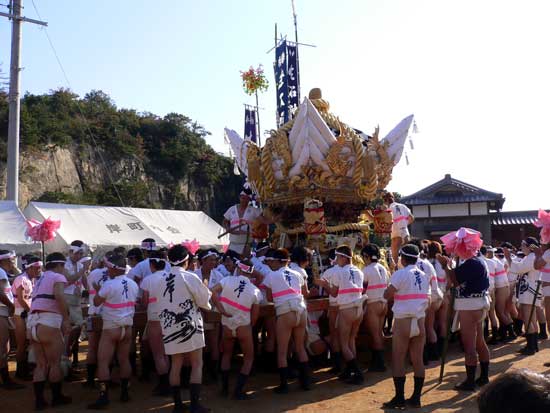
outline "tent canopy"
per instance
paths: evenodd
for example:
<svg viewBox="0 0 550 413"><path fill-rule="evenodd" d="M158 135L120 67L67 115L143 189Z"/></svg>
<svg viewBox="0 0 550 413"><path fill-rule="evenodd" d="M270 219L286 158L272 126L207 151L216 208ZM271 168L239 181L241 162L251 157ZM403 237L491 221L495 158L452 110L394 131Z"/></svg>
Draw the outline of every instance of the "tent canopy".
<svg viewBox="0 0 550 413"><path fill-rule="evenodd" d="M202 246L209 246L220 248L228 242L227 236L218 240L217 236L223 232L223 228L201 211L158 210L118 207L93 206L31 202L24 211L26 216L41 221L49 217L62 222L55 240L46 244L46 251L65 251L72 240L79 239L83 241L93 249L106 249L121 245L129 247L139 246L144 238L154 238L159 245L167 245L171 243L179 243L186 240L197 239Z"/></svg>
<svg viewBox="0 0 550 413"><path fill-rule="evenodd" d="M40 244L34 242L25 235L27 227L25 218L14 201L0 201L0 249L14 250L18 253L22 254L37 250L40 250Z"/></svg>

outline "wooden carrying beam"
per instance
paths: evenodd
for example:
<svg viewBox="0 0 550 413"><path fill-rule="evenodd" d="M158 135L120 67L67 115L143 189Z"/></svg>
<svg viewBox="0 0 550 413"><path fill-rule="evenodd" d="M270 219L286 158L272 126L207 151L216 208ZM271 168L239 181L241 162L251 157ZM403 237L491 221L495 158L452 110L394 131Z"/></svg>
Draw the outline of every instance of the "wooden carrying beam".
<svg viewBox="0 0 550 413"><path fill-rule="evenodd" d="M322 311L328 309L328 298L320 298L318 299L314 299L306 300L307 308L309 312L318 311ZM201 309L203 319L205 323L221 323L221 314L215 311ZM143 311L135 312L134 319L134 327L138 329L143 329L147 322L147 313ZM275 311L274 306L272 303L260 306L260 317L275 317ZM94 331L99 332L102 330L102 320L100 316L94 316L92 319L92 326ZM87 316L87 307L83 311Z"/></svg>

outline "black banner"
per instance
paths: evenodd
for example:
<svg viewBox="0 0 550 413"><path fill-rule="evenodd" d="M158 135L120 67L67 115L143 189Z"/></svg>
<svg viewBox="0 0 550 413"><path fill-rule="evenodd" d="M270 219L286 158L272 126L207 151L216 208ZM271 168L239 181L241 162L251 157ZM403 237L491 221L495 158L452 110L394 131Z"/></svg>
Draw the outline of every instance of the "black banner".
<svg viewBox="0 0 550 413"><path fill-rule="evenodd" d="M257 117L256 109L251 107L245 107L245 117L244 132L244 136L245 140L249 140L257 144L257 129L256 125L257 121L256 115Z"/></svg>
<svg viewBox="0 0 550 413"><path fill-rule="evenodd" d="M290 118L293 118L296 111L300 103L299 100L299 77L298 52L297 44L288 42L287 45L287 73L288 101L287 105Z"/></svg>
<svg viewBox="0 0 550 413"><path fill-rule="evenodd" d="M277 99L277 119L278 127L289 121L288 100L288 78L287 55L287 44L284 39L275 49L275 76Z"/></svg>

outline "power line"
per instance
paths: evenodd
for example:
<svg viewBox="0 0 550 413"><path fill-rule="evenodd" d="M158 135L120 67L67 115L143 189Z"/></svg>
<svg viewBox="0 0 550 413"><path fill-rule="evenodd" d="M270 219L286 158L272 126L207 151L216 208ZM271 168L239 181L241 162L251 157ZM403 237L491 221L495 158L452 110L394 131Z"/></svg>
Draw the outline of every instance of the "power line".
<svg viewBox="0 0 550 413"><path fill-rule="evenodd" d="M84 122L87 131L93 142L104 168L111 183L122 206L123 206L124 208L125 204L121 196L108 168L101 152L94 136L90 128L89 123L86 117L78 100L76 100L76 105ZM63 65L59 56L47 31L45 27L42 27L57 62L61 70L65 80L68 86L71 90L73 89ZM41 17L34 0L31 0L34 9L39 19L41 19Z"/></svg>

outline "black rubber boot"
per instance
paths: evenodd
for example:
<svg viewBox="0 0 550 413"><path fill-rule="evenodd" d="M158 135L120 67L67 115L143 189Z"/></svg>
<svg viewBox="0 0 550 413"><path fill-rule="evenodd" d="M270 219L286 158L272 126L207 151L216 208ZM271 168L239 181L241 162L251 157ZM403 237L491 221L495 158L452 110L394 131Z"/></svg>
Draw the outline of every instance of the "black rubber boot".
<svg viewBox="0 0 550 413"><path fill-rule="evenodd" d="M154 367L154 361L150 353L148 353L148 354L141 357L141 374L139 378L139 381L143 382L147 382L150 380L150 376L152 371Z"/></svg>
<svg viewBox="0 0 550 413"><path fill-rule="evenodd" d="M288 367L281 367L283 368L279 368L280 384L279 386L274 389L274 392L278 394L286 394L289 392L288 385Z"/></svg>
<svg viewBox="0 0 550 413"><path fill-rule="evenodd" d="M384 351L382 350L372 350L372 354L371 363L370 363L368 368L368 372L385 372L386 370L384 359Z"/></svg>
<svg viewBox="0 0 550 413"><path fill-rule="evenodd" d="M306 391L311 390L311 376L309 370L308 362L300 362L298 365L299 376L299 380L301 389Z"/></svg>
<svg viewBox="0 0 550 413"><path fill-rule="evenodd" d="M515 319L513 320L514 330L517 337L522 336L523 332L523 321L520 319Z"/></svg>
<svg viewBox="0 0 550 413"><path fill-rule="evenodd" d="M180 386L171 386L171 387L174 403L173 413L182 413L185 411L184 408L182 401L181 395L181 391Z"/></svg>
<svg viewBox="0 0 550 413"><path fill-rule="evenodd" d="M79 358L78 360L79 350L79 343L78 338L73 345L71 349L72 355L72 366L73 368L77 368L78 366Z"/></svg>
<svg viewBox="0 0 550 413"><path fill-rule="evenodd" d="M35 410L40 411L40 410L44 410L49 407L49 406L44 397L45 380L40 382L34 382L33 385L35 400Z"/></svg>
<svg viewBox="0 0 550 413"><path fill-rule="evenodd" d="M338 379L342 381L346 381L350 379L352 375L352 372L350 368L349 362L348 362L340 374L339 373Z"/></svg>
<svg viewBox="0 0 550 413"><path fill-rule="evenodd" d="M217 382L218 378L218 360L214 360L209 357L210 356L206 357L205 364L206 370L210 379L211 380L215 383Z"/></svg>
<svg viewBox="0 0 550 413"><path fill-rule="evenodd" d="M438 337L437 341L437 345L438 353L441 354L443 353L445 338L446 337Z"/></svg>
<svg viewBox="0 0 550 413"><path fill-rule="evenodd" d="M517 338L517 335L514 329L514 323L511 323L507 325L507 334L509 339L513 340Z"/></svg>
<svg viewBox="0 0 550 413"><path fill-rule="evenodd" d="M190 382L191 371L191 367L189 366L183 366L180 372L180 378L181 388L189 388Z"/></svg>
<svg viewBox="0 0 550 413"><path fill-rule="evenodd" d="M496 328L491 330L491 337L489 341L487 341L487 344L490 345L495 345L499 343L500 342L499 338L499 334L497 329Z"/></svg>
<svg viewBox="0 0 550 413"><path fill-rule="evenodd" d="M120 401L123 402L128 402L130 401L129 392L129 379L127 378L125 379L121 378L120 381L120 392L121 390L120 397Z"/></svg>
<svg viewBox="0 0 550 413"><path fill-rule="evenodd" d="M480 374L479 378L475 381L476 385L481 386L483 386L489 383L489 362L480 362Z"/></svg>
<svg viewBox="0 0 550 413"><path fill-rule="evenodd" d="M28 363L26 359L25 360L18 362L17 363L15 377L21 380L28 381L32 380L32 375L30 372Z"/></svg>
<svg viewBox="0 0 550 413"><path fill-rule="evenodd" d="M52 392L52 407L58 406L65 405L72 403L72 398L68 396L63 395L62 392L62 381L55 383L50 383L50 385Z"/></svg>
<svg viewBox="0 0 550 413"><path fill-rule="evenodd" d="M487 319L485 319L483 331L485 339L489 337L489 320Z"/></svg>
<svg viewBox="0 0 550 413"><path fill-rule="evenodd" d="M429 343L428 348L428 355L429 361L438 361L440 357L439 354L438 349L437 342L432 342L434 343Z"/></svg>
<svg viewBox="0 0 550 413"><path fill-rule="evenodd" d="M469 366L471 365L466 365L466 373L467 377L466 380L456 385L455 388L456 390L467 391L473 391L476 389L475 378L477 367L477 365Z"/></svg>
<svg viewBox="0 0 550 413"><path fill-rule="evenodd" d="M136 376L137 374L137 353L135 352L131 352L129 355L129 359L132 371L132 376Z"/></svg>
<svg viewBox="0 0 550 413"><path fill-rule="evenodd" d="M153 390L153 396L161 396L159 397L169 396L171 393L171 389L169 383L169 374L167 373L165 374L159 375L158 379L158 383L157 385Z"/></svg>
<svg viewBox="0 0 550 413"><path fill-rule="evenodd" d="M332 353L331 351L331 361L333 366L330 371L332 373L337 374L341 373L342 369L342 357L340 352L336 352Z"/></svg>
<svg viewBox="0 0 550 413"><path fill-rule="evenodd" d="M11 380L8 369L7 367L0 369L0 376L2 379L3 385L2 387L7 390L17 390L25 388L25 386L17 383Z"/></svg>
<svg viewBox="0 0 550 413"><path fill-rule="evenodd" d="M109 404L109 397L108 393L109 389L109 381L99 381L99 396L97 400L93 403L88 405L88 409L97 410L101 410L106 409Z"/></svg>
<svg viewBox="0 0 550 413"><path fill-rule="evenodd" d="M347 367L350 371L351 373L351 377L345 381L347 382L345 383L358 385L363 384L364 380L364 377L356 359L352 359L347 363Z"/></svg>
<svg viewBox="0 0 550 413"><path fill-rule="evenodd" d="M95 386L95 375L97 368L97 364L88 364L86 365L87 373L87 378L86 382L83 383L83 387L94 388Z"/></svg>
<svg viewBox="0 0 550 413"><path fill-rule="evenodd" d="M422 390L424 383L424 377L416 377L415 375L414 380L414 390L412 396L408 399L406 401L406 405L410 407L416 408L420 408L421 406L421 396Z"/></svg>
<svg viewBox="0 0 550 413"><path fill-rule="evenodd" d="M398 409L403 410L406 405L404 394L404 390L406 379L406 377L393 377L394 384L395 390L395 394L394 398L389 401L390 402L383 403L383 408L392 409Z"/></svg>
<svg viewBox="0 0 550 413"><path fill-rule="evenodd" d="M237 383L233 394L234 399L239 400L247 400L252 399L252 396L243 391L244 387L245 386L249 376L245 374L241 373L240 372L237 379Z"/></svg>
<svg viewBox="0 0 550 413"><path fill-rule="evenodd" d="M191 400L190 409L190 413L206 413L210 412L210 409L203 407L200 403L200 396L201 384L191 383L190 386L190 402Z"/></svg>
<svg viewBox="0 0 550 413"><path fill-rule="evenodd" d="M539 328L538 339L543 340L548 339L547 328L547 327L546 323L539 323Z"/></svg>
<svg viewBox="0 0 550 413"><path fill-rule="evenodd" d="M221 393L223 397L228 397L229 393L229 380L230 370L223 370L221 371L222 383L222 389Z"/></svg>
<svg viewBox="0 0 550 413"><path fill-rule="evenodd" d="M277 357L275 352L269 352L265 351L262 357L262 367L265 372L274 372L276 369L277 363L276 361Z"/></svg>
<svg viewBox="0 0 550 413"><path fill-rule="evenodd" d="M530 356L535 354L537 350L537 334L535 333L527 333L525 336L527 343L525 347L518 351L519 354L526 356Z"/></svg>

